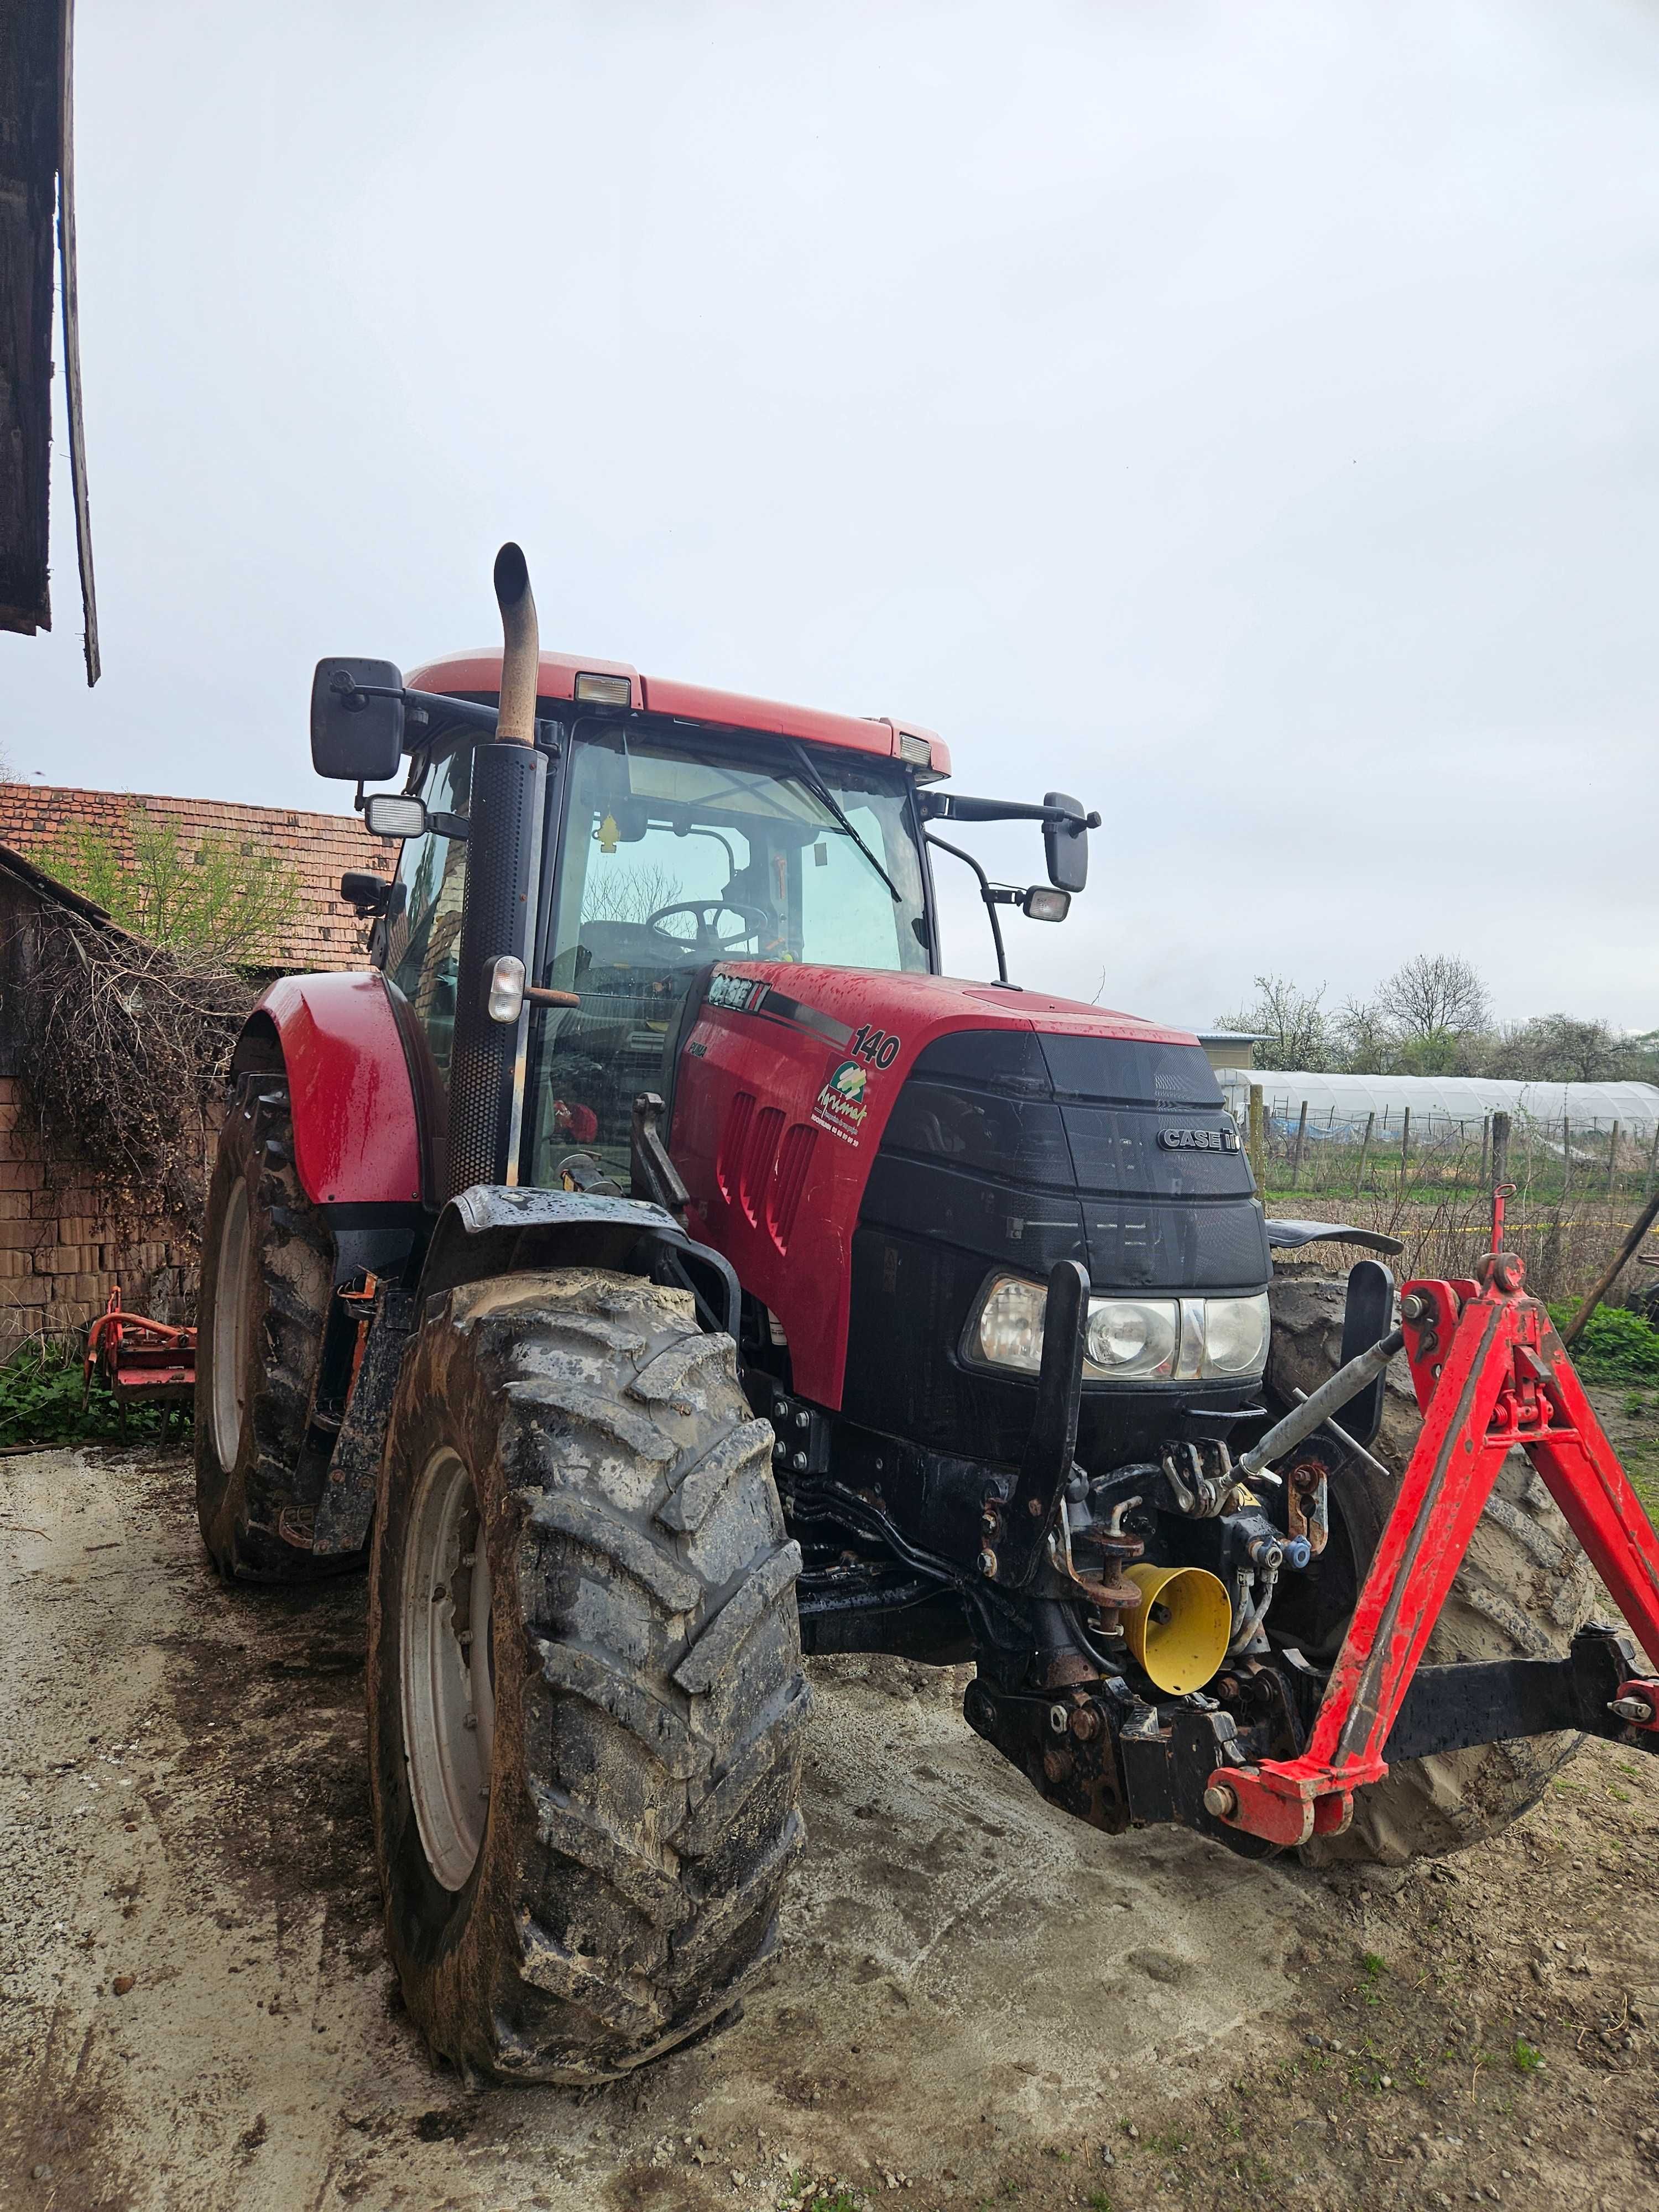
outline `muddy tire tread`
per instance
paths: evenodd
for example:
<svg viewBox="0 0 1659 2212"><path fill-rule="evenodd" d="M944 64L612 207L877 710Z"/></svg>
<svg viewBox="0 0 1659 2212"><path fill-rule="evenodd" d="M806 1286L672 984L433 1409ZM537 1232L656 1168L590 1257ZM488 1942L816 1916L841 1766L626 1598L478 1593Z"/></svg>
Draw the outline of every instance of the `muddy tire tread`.
<svg viewBox="0 0 1659 2212"><path fill-rule="evenodd" d="M501 1477L496 1511L507 1516L524 1644L522 1759L506 1783L517 1802L511 1939L473 1974L414 1969L388 1923L410 2006L436 2051L459 2063L511 2078L581 2082L617 2077L699 2031L737 2002L773 1947L780 1894L803 1837L797 1807L805 1689L793 1595L800 1554L786 1536L771 1470L771 1428L750 1419L730 1339L701 1333L684 1293L593 1269L568 1269L461 1287L423 1327L407 1364L398 1404L433 1389L495 1395L477 1406ZM671 1510L687 1479L714 1460L724 1471L694 1528L675 1526ZM495 1791L504 1786L499 1702ZM497 1567L497 1696L503 1637ZM486 1859L498 1841L494 1796Z"/></svg>
<svg viewBox="0 0 1659 2212"><path fill-rule="evenodd" d="M303 1581L331 1576L362 1564L362 1553L321 1559L283 1534L307 1534L317 1499L298 1472L332 1284L333 1244L324 1220L305 1195L294 1164L294 1133L288 1084L283 1075L245 1073L238 1080L221 1138L204 1235L195 1446L199 1517L204 1542L219 1572L228 1579L270 1583ZM234 1469L219 1463L210 1417L212 1342L211 1305L216 1285L218 1229L231 1184L240 1177L247 1180L257 1282L252 1323L257 1350L250 1397L251 1431Z"/></svg>

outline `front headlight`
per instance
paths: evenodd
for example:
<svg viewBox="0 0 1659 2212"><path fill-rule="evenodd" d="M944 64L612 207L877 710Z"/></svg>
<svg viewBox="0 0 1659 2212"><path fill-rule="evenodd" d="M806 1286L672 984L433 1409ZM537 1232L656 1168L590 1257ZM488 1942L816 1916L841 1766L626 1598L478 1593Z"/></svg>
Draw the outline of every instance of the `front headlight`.
<svg viewBox="0 0 1659 2212"><path fill-rule="evenodd" d="M1204 1354L1201 1373L1212 1376L1256 1376L1265 1366L1270 1329L1268 1296L1264 1292L1253 1297L1214 1297L1205 1300Z"/></svg>
<svg viewBox="0 0 1659 2212"><path fill-rule="evenodd" d="M979 1358L994 1365L1035 1373L1040 1366L1047 1289L1023 1279L1009 1278L994 1282L981 1305L976 1326L969 1324Z"/></svg>
<svg viewBox="0 0 1659 2212"><path fill-rule="evenodd" d="M1103 1298L1091 1300L1085 1336L1085 1371L1119 1379L1146 1378L1171 1375L1175 1371L1179 1338L1179 1310L1175 1301L1139 1301Z"/></svg>
<svg viewBox="0 0 1659 2212"><path fill-rule="evenodd" d="M1096 1297L1090 1299L1085 1339L1085 1380L1127 1382L1255 1377L1265 1366L1271 1325L1266 1292L1245 1296L1161 1299ZM1023 1277L993 1276L988 1283L963 1338L963 1354L970 1363L1034 1375L1041 1367L1047 1287Z"/></svg>

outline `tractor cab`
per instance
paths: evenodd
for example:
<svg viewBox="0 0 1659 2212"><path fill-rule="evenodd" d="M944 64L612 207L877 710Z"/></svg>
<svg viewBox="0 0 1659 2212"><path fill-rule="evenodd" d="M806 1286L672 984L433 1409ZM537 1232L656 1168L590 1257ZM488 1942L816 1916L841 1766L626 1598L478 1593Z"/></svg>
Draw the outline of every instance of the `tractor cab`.
<svg viewBox="0 0 1659 2212"><path fill-rule="evenodd" d="M559 697L583 681L574 664L544 655L536 747L545 759L532 958L526 963L527 988L563 994L530 1029L515 1181L550 1188L578 1176L629 1186L633 1101L645 1091L672 1099L681 1015L720 962L737 959L921 975L938 971L938 938L925 822L948 806L927 788L949 763L941 744L911 731L714 694L697 716ZM402 800L419 799L419 809L370 799L370 827L405 828L374 948L377 961L411 1013L435 1091L447 1090L453 1054L475 754L492 740L471 719L489 694L472 688L496 672L468 655L417 672L410 682L432 702L407 733L413 744ZM1059 918L1068 892L1001 892L1041 919ZM664 690L631 674L605 678L629 692Z"/></svg>
<svg viewBox="0 0 1659 2212"><path fill-rule="evenodd" d="M930 910L910 778L902 765L854 754L816 760L778 740L678 727L638 716L628 723L577 722L572 734L566 796L560 812L555 899L543 952L543 981L580 997L580 1005L547 1019L537 1062L528 1180L557 1183L562 1154L585 1140L615 1177L627 1181L632 1100L642 1091L672 1095L678 1020L693 981L726 958L842 964L883 971L930 967Z"/></svg>

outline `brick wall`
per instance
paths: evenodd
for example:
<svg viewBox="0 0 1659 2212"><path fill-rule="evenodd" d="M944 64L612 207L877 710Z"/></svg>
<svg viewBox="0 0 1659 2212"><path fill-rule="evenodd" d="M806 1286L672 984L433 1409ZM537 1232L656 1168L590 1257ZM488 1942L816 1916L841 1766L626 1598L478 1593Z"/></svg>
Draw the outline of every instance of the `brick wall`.
<svg viewBox="0 0 1659 2212"><path fill-rule="evenodd" d="M185 852L194 852L204 834L226 840L242 849L277 853L294 868L299 891L299 907L291 923L254 957L252 964L276 970L343 970L364 965L367 931L338 896L339 876L348 869L388 875L396 859L397 847L370 836L359 817L168 796L0 782L0 842L50 874L54 852L77 831L92 830L127 846L127 864L131 865L128 825L134 807L174 825Z"/></svg>
<svg viewBox="0 0 1659 2212"><path fill-rule="evenodd" d="M77 1334L105 1308L112 1285L119 1282L124 1305L167 1321L192 1318L196 1255L189 1244L179 1241L177 1226L162 1219L112 1216L104 1196L70 1165L49 1161L21 1077L0 1075L0 1358L33 1333Z"/></svg>

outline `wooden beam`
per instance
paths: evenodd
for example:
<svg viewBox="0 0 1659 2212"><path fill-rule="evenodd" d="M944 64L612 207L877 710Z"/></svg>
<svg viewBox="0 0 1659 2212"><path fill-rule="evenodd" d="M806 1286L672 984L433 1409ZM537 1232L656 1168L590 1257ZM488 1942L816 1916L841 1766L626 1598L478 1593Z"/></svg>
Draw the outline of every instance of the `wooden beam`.
<svg viewBox="0 0 1659 2212"><path fill-rule="evenodd" d="M74 192L73 120L73 64L74 0L63 0L58 216L66 405L72 495L84 623L84 654L88 687L96 684L100 669L84 441L78 315Z"/></svg>
<svg viewBox="0 0 1659 2212"><path fill-rule="evenodd" d="M54 218L60 147L64 0L12 0L0 10L0 627L29 635L51 626L48 514L50 473Z"/></svg>

